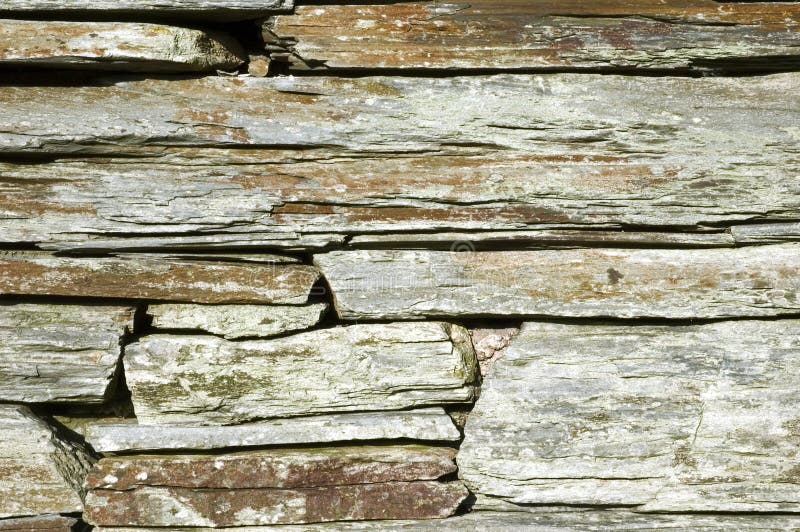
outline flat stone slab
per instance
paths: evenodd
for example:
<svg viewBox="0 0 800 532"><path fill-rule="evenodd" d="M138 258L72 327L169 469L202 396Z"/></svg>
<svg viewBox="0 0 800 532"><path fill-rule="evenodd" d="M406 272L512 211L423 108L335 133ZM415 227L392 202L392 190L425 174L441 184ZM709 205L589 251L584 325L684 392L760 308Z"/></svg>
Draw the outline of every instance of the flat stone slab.
<svg viewBox="0 0 800 532"><path fill-rule="evenodd" d="M466 423L465 438L458 455L459 474L474 493L524 505L623 505L647 512L800 512L797 468L799 427L797 389L800 384L800 320L780 321L734 321L691 326L680 326L526 323L485 379L480 398Z"/></svg>
<svg viewBox="0 0 800 532"><path fill-rule="evenodd" d="M358 411L400 410L415 407L471 402L475 395L477 364L468 331L459 326L434 322L420 323L367 324L310 331L272 340L230 341L208 336L164 335L147 336L127 346L124 361L127 382L139 422L146 425L229 425L260 419Z"/></svg>
<svg viewBox="0 0 800 532"><path fill-rule="evenodd" d="M46 295L160 300L205 303L257 303L306 304L311 288L320 275L314 267L302 265L270 265L143 258L87 258L59 257L45 252L0 252L0 295Z"/></svg>
<svg viewBox="0 0 800 532"><path fill-rule="evenodd" d="M341 251L315 255L314 259L333 290L337 312L342 319L415 319L427 317L484 316L527 316L653 318L708 318L778 316L797 313L800 309L800 244L784 244L734 249L586 249L482 252L478 253L400 250L375 250Z"/></svg>
<svg viewBox="0 0 800 532"><path fill-rule="evenodd" d="M152 16L175 15L196 17L215 21L257 18L273 12L289 10L293 5L292 0L95 0L90 4L77 0L5 0L0 8L0 14L11 15L24 14L24 15L61 13L71 15L112 14L117 15Z"/></svg>
<svg viewBox="0 0 800 532"><path fill-rule="evenodd" d="M73 517L54 514L46 514L44 515L27 517L4 519L0 519L0 531L7 532L20 532L24 531L29 532L43 532L47 531L58 532L71 532L80 530L79 519Z"/></svg>
<svg viewBox="0 0 800 532"><path fill-rule="evenodd" d="M101 459L87 477L86 517L91 523L105 525L177 526L225 526L336 521L385 518L430 518L451 516L467 495L466 489L458 482L440 483L436 479L455 472L455 449L444 447L405 446L374 447L365 446L257 451L222 455L134 456Z"/></svg>
<svg viewBox="0 0 800 532"><path fill-rule="evenodd" d="M58 402L99 403L105 399L110 390L122 350L121 345L126 334L133 331L134 308L125 307L31 304L0 304L0 401L31 402L35 403Z"/></svg>
<svg viewBox="0 0 800 532"><path fill-rule="evenodd" d="M103 422L91 423L86 427L85 436L88 443L97 451L103 453L189 449L209 449L282 445L291 445L400 439L434 441L459 441L461 436L451 419L442 408L423 408L408 411L335 414L271 420L237 425L212 427L204 426L193 427L147 426L134 423L115 423Z"/></svg>
<svg viewBox="0 0 800 532"><path fill-rule="evenodd" d="M0 204L6 216L1 240L6 243L34 243L48 249L98 252L211 247L314 250L342 245L346 237L404 233L423 240L433 233L475 234L458 240L493 241L493 232L576 230L577 234L518 236L550 245L566 243L639 245L702 247L732 244L731 236L689 236L713 226L719 233L736 224L795 222L800 218L800 189L795 152L800 132L800 72L765 76L704 78L563 74L438 77L368 77L288 76L261 78L144 79L110 77L95 86L0 86L0 152L15 156L56 158L48 164L0 163L0 172L8 178ZM591 235L585 230L616 230L647 227L645 235Z"/></svg>
<svg viewBox="0 0 800 532"><path fill-rule="evenodd" d="M0 19L0 66L94 70L111 70L135 72L204 72L235 69L243 63L245 55L239 44L230 36L193 29L154 24L108 22L65 22Z"/></svg>
<svg viewBox="0 0 800 532"><path fill-rule="evenodd" d="M632 530L690 530L704 532L717 532L721 530L773 531L778 532L796 529L800 524L800 518L786 515L766 515L639 514L624 510L588 510L584 509L554 510L541 509L534 512L494 512L480 511L439 520L405 520L327 523L229 528L172 528L177 532L211 532L215 530L227 530L231 532L316 532L362 530L417 532L439 531L446 532L482 532L498 530L520 532L571 532L579 530L628 532ZM140 532L141 528L121 528L100 527L97 531ZM147 532L159 532L156 528Z"/></svg>
<svg viewBox="0 0 800 532"><path fill-rule="evenodd" d="M82 448L58 436L53 428L37 417L24 405L0 405L0 514L0 518L11 517L24 517L42 514L65 513L80 513L83 509L81 495L83 480L91 464L89 457Z"/></svg>
<svg viewBox="0 0 800 532"><path fill-rule="evenodd" d="M205 331L229 339L252 337L268 337L309 328L318 323L328 308L328 304L320 303L306 306L270 305L214 305L161 304L148 306L148 315L152 316L152 326L158 329L177 329Z"/></svg>
<svg viewBox="0 0 800 532"><path fill-rule="evenodd" d="M604 0L591 2L540 0L476 0L466 3L403 2L380 5L304 5L265 24L264 36L275 59L287 61L293 70L379 69L448 70L454 75L461 70L491 69L495 70L567 68L593 70L670 70L681 71L751 70L755 68L789 68L800 63L800 7L795 3L729 3L723 9L713 0L620 1Z"/></svg>

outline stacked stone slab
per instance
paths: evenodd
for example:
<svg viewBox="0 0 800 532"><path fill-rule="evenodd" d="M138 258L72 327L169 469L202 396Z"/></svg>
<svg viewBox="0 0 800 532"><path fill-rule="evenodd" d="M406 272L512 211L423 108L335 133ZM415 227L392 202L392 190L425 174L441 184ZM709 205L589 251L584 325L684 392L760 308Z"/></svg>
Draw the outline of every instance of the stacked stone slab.
<svg viewBox="0 0 800 532"><path fill-rule="evenodd" d="M462 4L432 2L300 2L288 0L7 0L0 5L0 474L0 530L234 530L241 532L357 530L800 530L798 471L800 344L800 2L478 0Z"/></svg>

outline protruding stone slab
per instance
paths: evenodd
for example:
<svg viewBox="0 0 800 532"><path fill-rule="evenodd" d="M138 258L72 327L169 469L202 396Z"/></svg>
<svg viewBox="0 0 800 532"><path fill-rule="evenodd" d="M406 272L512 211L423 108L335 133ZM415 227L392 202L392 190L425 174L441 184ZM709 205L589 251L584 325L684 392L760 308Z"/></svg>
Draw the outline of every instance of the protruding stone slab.
<svg viewBox="0 0 800 532"><path fill-rule="evenodd" d="M98 403L103 401L113 380L121 353L121 343L126 333L133 331L134 308L85 305L8 304L0 306L0 401L31 402L35 403L60 402Z"/></svg>
<svg viewBox="0 0 800 532"><path fill-rule="evenodd" d="M208 449L281 445L292 445L400 439L434 441L459 441L461 436L451 419L442 408L425 408L396 412L372 412L310 416L263 421L239 425L212 427L192 427L148 426L135 423L92 423L87 426L85 437L96 451L104 453L188 449Z"/></svg>
<svg viewBox="0 0 800 532"><path fill-rule="evenodd" d="M106 22L35 21L0 19L0 66L100 70L113 70L137 72L204 72L218 69L231 70L243 63L244 53L232 37L193 29L153 24Z"/></svg>
<svg viewBox="0 0 800 532"><path fill-rule="evenodd" d="M452 403L470 402L475 395L476 361L467 330L459 326L429 321L424 323L367 324L311 331L273 340L231 342L208 336L148 336L126 347L125 366L126 376L139 422L148 425L226 425L259 419L366 410L371 411L395 410Z"/></svg>
<svg viewBox="0 0 800 532"><path fill-rule="evenodd" d="M0 405L0 513L0 518L57 513L77 513L82 511L81 488L86 472L91 464L88 456L82 448L58 436L53 428L37 417L27 407L14 405Z"/></svg>
<svg viewBox="0 0 800 532"><path fill-rule="evenodd" d="M337 447L316 449L259 451L225 455L145 456L102 459L89 474L86 518L97 525L186 526L232 526L390 518L430 518L451 516L467 495L466 489L460 483L440 483L435 480L455 471L455 449L440 447L403 446L399 447Z"/></svg>
<svg viewBox="0 0 800 532"><path fill-rule="evenodd" d="M465 253L455 252L378 250L340 251L315 256L315 260L334 292L337 313L344 319L409 319L429 317L481 315L512 316L710 318L796 314L800 309L800 244L785 244L735 249L659 250L587 249Z"/></svg>
<svg viewBox="0 0 800 532"><path fill-rule="evenodd" d="M286 60L293 69L397 69L420 70L531 69L660 70L692 71L790 68L800 63L800 6L795 2L749 4L728 2L724 7L712 0L620 1L476 0L466 3L411 2L370 5L354 2L350 5L300 5L293 14L282 15L265 25L264 37L275 58Z"/></svg>
<svg viewBox="0 0 800 532"><path fill-rule="evenodd" d="M148 314L153 317L152 326L158 329L180 329L205 331L231 339L250 337L268 337L309 328L317 324L328 308L328 304L320 303L306 306L224 305L216 306L175 304L153 305L148 306Z"/></svg>
<svg viewBox="0 0 800 532"><path fill-rule="evenodd" d="M306 302L312 286L319 276L315 268L302 265L269 265L176 260L105 258L69 258L34 252L0 252L0 294L73 296L167 300L203 303L261 303L302 304Z"/></svg>
<svg viewBox="0 0 800 532"><path fill-rule="evenodd" d="M90 16L94 13L130 16L161 16L168 15L207 18L214 21L256 18L273 12L289 10L293 5L293 0L96 0L89 4L78 0L5 0L0 7L0 14L7 15L60 14Z"/></svg>
<svg viewBox="0 0 800 532"><path fill-rule="evenodd" d="M577 325L526 323L484 381L480 399L468 420L458 458L460 475L474 493L526 505L626 505L643 512L800 512L800 481L797 476L800 368L800 320L780 321L732 321L693 326Z"/></svg>

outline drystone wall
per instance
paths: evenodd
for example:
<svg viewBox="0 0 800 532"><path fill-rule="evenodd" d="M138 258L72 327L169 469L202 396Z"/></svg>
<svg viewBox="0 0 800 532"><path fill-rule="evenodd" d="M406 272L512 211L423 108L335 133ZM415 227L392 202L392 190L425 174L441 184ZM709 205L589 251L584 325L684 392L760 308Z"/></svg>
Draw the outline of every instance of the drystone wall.
<svg viewBox="0 0 800 532"><path fill-rule="evenodd" d="M234 529L248 531L800 530L800 2L685 0L477 0L465 3L256 0L4 0L0 6L0 531L97 529L111 531Z"/></svg>

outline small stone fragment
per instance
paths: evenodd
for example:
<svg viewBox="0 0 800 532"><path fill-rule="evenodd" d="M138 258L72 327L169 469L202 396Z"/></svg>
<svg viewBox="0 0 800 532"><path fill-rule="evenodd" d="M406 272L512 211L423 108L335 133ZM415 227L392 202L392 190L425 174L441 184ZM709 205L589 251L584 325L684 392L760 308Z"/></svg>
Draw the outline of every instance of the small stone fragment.
<svg viewBox="0 0 800 532"><path fill-rule="evenodd" d="M201 330L232 339L251 337L268 337L309 328L318 323L328 307L324 302L306 306L227 305L220 306L177 304L149 305L148 314L153 317L152 326L158 329L174 329Z"/></svg>

